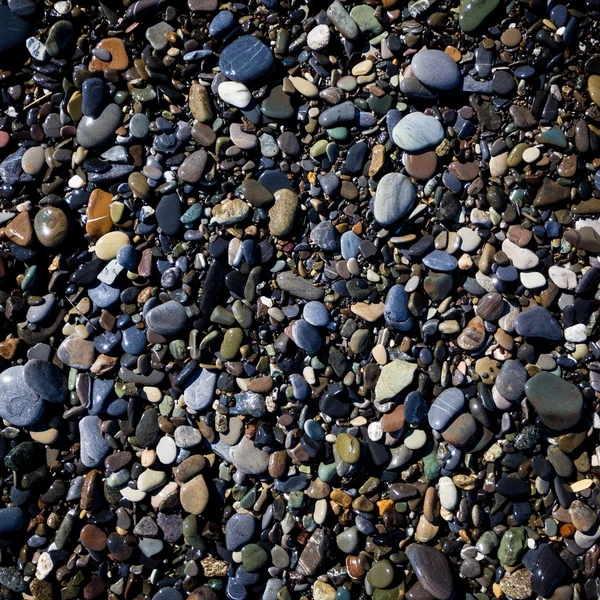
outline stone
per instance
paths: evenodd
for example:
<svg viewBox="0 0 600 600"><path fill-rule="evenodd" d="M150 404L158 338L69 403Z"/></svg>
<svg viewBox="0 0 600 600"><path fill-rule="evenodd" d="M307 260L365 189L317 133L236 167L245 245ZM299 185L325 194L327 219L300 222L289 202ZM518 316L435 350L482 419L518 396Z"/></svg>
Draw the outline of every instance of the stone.
<svg viewBox="0 0 600 600"><path fill-rule="evenodd" d="M99 417L95 416L85 416L79 422L79 428L81 444L80 453L81 451L81 460L84 465L89 468L94 468L100 465L109 453L110 449L101 432L101 421Z"/></svg>
<svg viewBox="0 0 600 600"><path fill-rule="evenodd" d="M5 55L11 50L22 47L30 32L32 26L27 22L20 18L7 5L0 5L0 53Z"/></svg>
<svg viewBox="0 0 600 600"><path fill-rule="evenodd" d="M444 138L444 131L440 122L434 117L426 115L420 112L413 112L402 118L394 128L392 132L392 136L394 143L402 149L408 152L418 152L426 149L432 146L437 146Z"/></svg>
<svg viewBox="0 0 600 600"><path fill-rule="evenodd" d="M463 408L465 399L462 391L456 388L450 388L443 391L434 401L430 407L428 414L428 421L431 427L438 431L442 431L455 417Z"/></svg>
<svg viewBox="0 0 600 600"><path fill-rule="evenodd" d="M406 553L414 572L424 589L435 598L439 600L447 600L452 596L454 589L454 585L451 572L446 558L442 552L432 547L419 544L412 544L407 547Z"/></svg>
<svg viewBox="0 0 600 600"><path fill-rule="evenodd" d="M408 298L404 286L398 284L391 287L387 294L383 312L386 323L395 329L402 331L407 331L411 329L413 324L413 320L410 312L408 308Z"/></svg>
<svg viewBox="0 0 600 600"><path fill-rule="evenodd" d="M298 199L295 193L289 190L283 189L275 192L275 202L273 206L269 211L269 229L272 235L278 237L282 237L288 234L293 226L297 210L299 206Z"/></svg>
<svg viewBox="0 0 600 600"><path fill-rule="evenodd" d="M243 473L250 475L259 475L267 471L268 467L269 457L268 453L256 447L252 441L245 437L242 437L242 440L236 445L232 447L230 452L231 460L236 468Z"/></svg>
<svg viewBox="0 0 600 600"><path fill-rule="evenodd" d="M18 507L7 507L5 508L0 508L0 535L9 534L22 528L24 523L23 511ZM3 581L2 585L6 585ZM4 575L6 577L5 572Z"/></svg>
<svg viewBox="0 0 600 600"><path fill-rule="evenodd" d="M255 518L250 514L234 514L227 522L225 528L225 538L226 546L229 551L234 551L238 550L252 539L255 531Z"/></svg>
<svg viewBox="0 0 600 600"><path fill-rule="evenodd" d="M36 359L31 359L25 365L23 369L23 378L28 387L46 401L54 403L60 403L64 401L68 391L67 380L63 372L55 365L47 361Z"/></svg>
<svg viewBox="0 0 600 600"><path fill-rule="evenodd" d="M13 366L3 371L0 375L0 418L9 422L16 427L24 427L32 425L39 421L44 411L44 402L36 392L27 385L25 378L25 368L21 366Z"/></svg>
<svg viewBox="0 0 600 600"><path fill-rule="evenodd" d="M546 545L541 550L539 554L533 570L531 580L531 588L534 593L544 597L550 597L556 587L567 573L567 569L565 565L556 555L550 547Z"/></svg>
<svg viewBox="0 0 600 600"><path fill-rule="evenodd" d="M330 40L330 31L328 26L324 24L316 26L310 30L307 36L307 44L312 50L321 51L328 47Z"/></svg>
<svg viewBox="0 0 600 600"><path fill-rule="evenodd" d="M169 301L154 308L148 311L145 317L146 323L151 330L160 335L169 336L178 333L185 325L187 321L187 314L185 308L178 302L174 300Z"/></svg>
<svg viewBox="0 0 600 600"><path fill-rule="evenodd" d="M567 430L577 424L580 418L583 405L583 400L579 389L571 383L548 372L540 372L532 377L525 386L525 393L528 400L536 411L544 425L555 431Z"/></svg>
<svg viewBox="0 0 600 600"><path fill-rule="evenodd" d="M207 152L203 149L201 149L188 155L178 169L178 177L183 181L189 183L196 183L200 181L205 169L207 161Z"/></svg>
<svg viewBox="0 0 600 600"><path fill-rule="evenodd" d="M410 363L404 360L394 360L383 366L375 388L375 395L379 403L393 398L411 384L418 367L415 363Z"/></svg>
<svg viewBox="0 0 600 600"><path fill-rule="evenodd" d="M69 224L67 217L63 211L56 207L47 206L43 208L36 214L33 225L34 231L39 242L44 246L48 248L54 248L61 245L67 239Z"/></svg>
<svg viewBox="0 0 600 600"><path fill-rule="evenodd" d="M250 104L252 97L248 88L242 83L231 81L225 81L218 86L218 93L222 100L223 100L229 104L238 108L244 108Z"/></svg>
<svg viewBox="0 0 600 600"><path fill-rule="evenodd" d="M204 410L210 406L214 399L214 394L217 382L218 373L205 369L201 369L199 373L184 391L184 399L187 406L193 410L199 412Z"/></svg>
<svg viewBox="0 0 600 600"><path fill-rule="evenodd" d="M503 364L499 374L495 381L496 388L503 398L511 402L516 402L522 398L527 380L527 372L524 366L518 360L506 360Z"/></svg>
<svg viewBox="0 0 600 600"><path fill-rule="evenodd" d="M113 198L112 194L104 191L99 188L95 188L91 193L86 211L86 232L93 237L99 238L109 232L113 229L113 224L109 211Z"/></svg>
<svg viewBox="0 0 600 600"><path fill-rule="evenodd" d="M459 24L461 29L465 32L469 33L477 29L483 22L496 8L499 4L499 0L461 0L459 11Z"/></svg>
<svg viewBox="0 0 600 600"><path fill-rule="evenodd" d="M84 116L80 121L77 128L77 142L84 148L90 150L102 148L110 142L115 134L115 132L122 122L122 113L121 109L118 105L113 103L105 107L98 117Z"/></svg>
<svg viewBox="0 0 600 600"><path fill-rule="evenodd" d="M209 492L203 475L197 475L197 476L183 484L180 491L180 500L182 508L187 512L194 515L199 515L203 513L209 501Z"/></svg>
<svg viewBox="0 0 600 600"><path fill-rule="evenodd" d="M33 228L28 212L23 212L16 215L8 224L4 229L6 237L12 242L21 247L26 247L31 244L33 237Z"/></svg>
<svg viewBox="0 0 600 600"><path fill-rule="evenodd" d="M456 63L447 53L440 50L423 50L415 54L412 59L411 64L412 71L415 77L426 87L433 90L450 90L456 87L460 80L460 72Z"/></svg>
<svg viewBox="0 0 600 600"><path fill-rule="evenodd" d="M562 329L548 310L542 306L534 306L519 313L515 321L515 329L518 334L525 337L535 338L554 341L560 340L563 335Z"/></svg>
<svg viewBox="0 0 600 600"><path fill-rule="evenodd" d="M268 74L274 68L274 58L270 50L257 37L250 35L245 35L237 38L230 44L224 48L220 55L219 64L222 73L229 79L236 82L245 83L252 81Z"/></svg>
<svg viewBox="0 0 600 600"><path fill-rule="evenodd" d="M95 349L93 343L80 337L75 334L73 334L64 339L57 351L57 356L61 362L70 367L83 370L89 370L93 363L95 358Z"/></svg>
<svg viewBox="0 0 600 600"><path fill-rule="evenodd" d="M377 190L373 204L373 213L377 221L382 225L390 225L396 222L411 211L416 201L416 190L414 184L405 176L399 173L388 173L378 182Z"/></svg>

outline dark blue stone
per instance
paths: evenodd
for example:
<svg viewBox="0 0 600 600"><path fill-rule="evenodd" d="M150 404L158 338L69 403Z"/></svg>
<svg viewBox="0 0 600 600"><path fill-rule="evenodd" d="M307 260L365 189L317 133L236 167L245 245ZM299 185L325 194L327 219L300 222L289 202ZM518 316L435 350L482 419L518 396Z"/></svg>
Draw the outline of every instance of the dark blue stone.
<svg viewBox="0 0 600 600"><path fill-rule="evenodd" d="M96 307L103 308L107 308L116 303L119 299L120 289L117 287L110 286L102 282L100 284L88 290L88 295Z"/></svg>
<svg viewBox="0 0 600 600"><path fill-rule="evenodd" d="M411 314L408 308L408 298L404 286L398 284L389 289L384 306L384 318L387 324L400 331L407 331L411 329L413 322Z"/></svg>
<svg viewBox="0 0 600 600"><path fill-rule="evenodd" d="M93 117L97 117L101 114L105 104L105 87L104 83L101 79L94 77L84 80L82 87L82 113L87 116Z"/></svg>
<svg viewBox="0 0 600 600"><path fill-rule="evenodd" d="M515 328L517 333L522 336L557 341L561 339L563 334L562 329L558 323L547 309L541 306L535 306L520 313L515 320Z"/></svg>
<svg viewBox="0 0 600 600"><path fill-rule="evenodd" d="M312 229L310 236L313 243L323 250L328 251L337 251L339 247L339 242L338 233L331 221L322 221L317 226Z"/></svg>
<svg viewBox="0 0 600 600"><path fill-rule="evenodd" d="M109 331L106 331L95 337L93 342L95 347L97 351L103 354L108 354L121 342L122 336L121 330L114 333Z"/></svg>
<svg viewBox="0 0 600 600"><path fill-rule="evenodd" d="M535 75L535 69L528 65L523 65L525 66L520 66L515 69L514 74L517 78L522 79L526 79L531 77Z"/></svg>
<svg viewBox="0 0 600 600"><path fill-rule="evenodd" d="M220 56L219 65L223 74L231 80L243 83L249 82L267 74L273 69L275 61L273 55L267 46L256 37L251 35L247 35L240 37L224 48Z"/></svg>
<svg viewBox="0 0 600 600"><path fill-rule="evenodd" d="M291 184L286 174L282 171L278 169L267 169L259 176L258 181L272 193L274 193L281 189L292 189Z"/></svg>
<svg viewBox="0 0 600 600"><path fill-rule="evenodd" d="M404 403L404 414L407 422L412 425L417 426L424 422L428 413L428 407L424 397L419 391L412 391L406 397Z"/></svg>
<svg viewBox="0 0 600 600"><path fill-rule="evenodd" d="M24 21L20 18L6 5L0 5L0 54L23 45L30 31L30 24Z"/></svg>
<svg viewBox="0 0 600 600"><path fill-rule="evenodd" d="M128 270L133 272L137 269L139 260L138 253L132 245L125 245L118 250L116 258L119 265Z"/></svg>
<svg viewBox="0 0 600 600"><path fill-rule="evenodd" d="M568 8L564 5L557 5L551 10L550 15L550 19L553 24L558 28L565 26L569 17Z"/></svg>
<svg viewBox="0 0 600 600"><path fill-rule="evenodd" d="M87 409L90 415L99 415L105 411L108 400L112 394L114 387L114 382L111 380L105 380L97 378L93 381L91 406Z"/></svg>
<svg viewBox="0 0 600 600"><path fill-rule="evenodd" d="M565 565L553 551L549 546L545 546L540 553L537 559L535 567L532 572L531 585L532 590L538 595L546 598L551 596L555 588L567 573L567 569Z"/></svg>
<svg viewBox="0 0 600 600"><path fill-rule="evenodd" d="M146 334L144 329L138 329L135 325L124 330L121 344L124 351L136 356L142 354L146 348Z"/></svg>

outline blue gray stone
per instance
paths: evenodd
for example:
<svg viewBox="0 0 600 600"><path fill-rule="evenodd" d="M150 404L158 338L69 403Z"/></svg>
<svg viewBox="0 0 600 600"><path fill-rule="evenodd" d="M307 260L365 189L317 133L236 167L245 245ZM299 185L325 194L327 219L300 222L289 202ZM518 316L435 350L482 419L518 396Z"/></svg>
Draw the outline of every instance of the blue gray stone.
<svg viewBox="0 0 600 600"><path fill-rule="evenodd" d="M178 301L171 300L150 310L145 317L146 323L151 330L160 335L170 336L175 334L182 330L187 321L187 314L185 309Z"/></svg>
<svg viewBox="0 0 600 600"><path fill-rule="evenodd" d="M214 399L214 393L216 386L218 374L207 369L201 369L199 373L189 386L184 391L184 399L187 406L193 410L197 411L201 411L209 407Z"/></svg>
<svg viewBox="0 0 600 600"><path fill-rule="evenodd" d="M220 55L219 64L221 71L228 79L243 83L249 82L267 74L273 69L275 62L273 55L269 48L255 36L251 35L245 35L237 38L230 44L224 48Z"/></svg>
<svg viewBox="0 0 600 600"><path fill-rule="evenodd" d="M440 431L444 429L459 413L463 408L465 400L463 392L457 388L450 388L443 391L435 400L430 407L428 415L428 422L433 429Z"/></svg>
<svg viewBox="0 0 600 600"><path fill-rule="evenodd" d="M116 129L121 125L123 113L118 105L113 103L108 105L98 117L85 116L81 119L77 128L77 141L79 145L86 149L97 149L107 145L114 138Z"/></svg>
<svg viewBox="0 0 600 600"><path fill-rule="evenodd" d="M88 295L96 307L103 308L107 308L118 302L121 290L120 287L111 286L101 281L97 286L88 289Z"/></svg>
<svg viewBox="0 0 600 600"><path fill-rule="evenodd" d="M549 311L545 307L539 306L535 306L519 313L515 321L515 330L520 335L526 337L557 341L561 339L563 335L562 329Z"/></svg>
<svg viewBox="0 0 600 600"><path fill-rule="evenodd" d="M400 331L406 331L410 330L413 324L413 320L410 312L408 308L408 296L403 285L398 284L391 287L387 294L384 306L384 319L390 326Z"/></svg>
<svg viewBox="0 0 600 600"><path fill-rule="evenodd" d="M41 396L44 400L55 403L61 403L65 398L68 391L67 378L61 369L55 365L45 360L34 359L28 361L24 367L23 374L25 382L33 391Z"/></svg>
<svg viewBox="0 0 600 600"><path fill-rule="evenodd" d="M340 240L341 250L342 257L346 260L352 258L356 258L358 255L361 241L362 241L360 237L350 230L343 233Z"/></svg>
<svg viewBox="0 0 600 600"><path fill-rule="evenodd" d="M460 80L460 72L456 62L452 59L450 55L443 51L442 50L424 50L415 54L412 59L411 66L413 75L426 87L433 90L450 90L456 87Z"/></svg>
<svg viewBox="0 0 600 600"><path fill-rule="evenodd" d="M427 267L435 271L444 272L452 272L457 268L458 262L455 257L442 250L435 250L423 258L422 261Z"/></svg>
<svg viewBox="0 0 600 600"><path fill-rule="evenodd" d="M378 184L374 201L373 202L373 213L377 221L382 225L391 225L400 219L411 211L416 201L416 188L409 178L399 173L389 173L384 175Z"/></svg>
<svg viewBox="0 0 600 600"><path fill-rule="evenodd" d="M17 507L0 508L0 535L2 535L16 531L22 527L24 522L23 513L21 509Z"/></svg>
<svg viewBox="0 0 600 600"><path fill-rule="evenodd" d="M292 339L298 347L304 350L309 354L315 354L319 351L322 342L319 330L304 320L301 319L294 322L292 326Z"/></svg>
<svg viewBox="0 0 600 600"><path fill-rule="evenodd" d="M246 513L242 514L234 514L227 522L225 528L225 541L227 549L232 552L238 550L252 539L255 531L255 520L252 514Z"/></svg>
<svg viewBox="0 0 600 600"><path fill-rule="evenodd" d="M85 416L79 422L80 444L80 454L82 463L89 468L94 468L100 465L111 450L101 433L101 419L97 416Z"/></svg>
<svg viewBox="0 0 600 600"><path fill-rule="evenodd" d="M213 18L209 26L209 34L213 37L218 38L232 29L235 25L236 20L234 14L228 10L222 10Z"/></svg>
<svg viewBox="0 0 600 600"><path fill-rule="evenodd" d="M16 366L6 369L0 376L0 419L3 419L18 427L23 427L30 426L38 422L42 415L44 410L44 402L36 392L28 386L25 380L23 366Z"/></svg>
<svg viewBox="0 0 600 600"><path fill-rule="evenodd" d="M121 344L124 351L135 356L141 355L145 351L147 342L145 329L140 329L134 325L128 328L127 328L122 331L122 339Z"/></svg>
<svg viewBox="0 0 600 600"><path fill-rule="evenodd" d="M38 323L46 319L54 307L56 300L55 296L52 294L43 295L43 302L36 306L30 306L28 309L26 319L31 323Z"/></svg>
<svg viewBox="0 0 600 600"><path fill-rule="evenodd" d="M432 146L437 146L444 138L444 130L441 124L435 117L419 112L413 112L402 118L394 128L392 133L392 137L395 144L407 152L418 152Z"/></svg>
<svg viewBox="0 0 600 600"><path fill-rule="evenodd" d="M328 251L336 251L339 247L339 238L338 233L331 221L323 221L313 228L310 234L311 241L317 246L323 250Z"/></svg>
<svg viewBox="0 0 600 600"><path fill-rule="evenodd" d="M31 29L31 25L17 16L8 6L2 4L0 7L0 55L13 49L22 47Z"/></svg>
<svg viewBox="0 0 600 600"><path fill-rule="evenodd" d="M303 317L307 322L316 327L324 327L328 325L330 321L330 317L328 309L322 302L316 301L310 301L303 307Z"/></svg>

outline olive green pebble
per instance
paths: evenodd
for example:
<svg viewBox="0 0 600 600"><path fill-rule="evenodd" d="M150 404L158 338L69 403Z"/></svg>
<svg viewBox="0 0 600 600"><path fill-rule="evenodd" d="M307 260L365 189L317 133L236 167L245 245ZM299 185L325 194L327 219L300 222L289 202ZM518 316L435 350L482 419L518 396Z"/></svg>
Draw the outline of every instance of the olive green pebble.
<svg viewBox="0 0 600 600"><path fill-rule="evenodd" d="M374 588L386 588L392 583L394 576L394 568L391 562L387 559L383 559L383 560L375 562L367 574L367 580Z"/></svg>
<svg viewBox="0 0 600 600"><path fill-rule="evenodd" d="M335 447L341 459L346 463L353 464L359 460L360 456L360 444L357 438L345 433L342 433L337 436L335 443Z"/></svg>
<svg viewBox="0 0 600 600"><path fill-rule="evenodd" d="M247 544L242 550L242 566L247 573L251 573L259 571L266 563L268 559L268 554L262 547L257 544Z"/></svg>

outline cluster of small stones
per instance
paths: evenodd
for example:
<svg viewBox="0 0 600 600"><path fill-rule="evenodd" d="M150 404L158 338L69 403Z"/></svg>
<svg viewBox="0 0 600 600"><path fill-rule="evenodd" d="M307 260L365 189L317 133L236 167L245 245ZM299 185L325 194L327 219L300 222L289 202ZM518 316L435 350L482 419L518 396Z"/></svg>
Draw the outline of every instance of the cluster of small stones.
<svg viewBox="0 0 600 600"><path fill-rule="evenodd" d="M597 600L600 586L600 343L600 0L347 0L252 0L221 4L216 0L6 0L0 10L0 597L40 600L245 600L473 600L510 599Z"/></svg>

